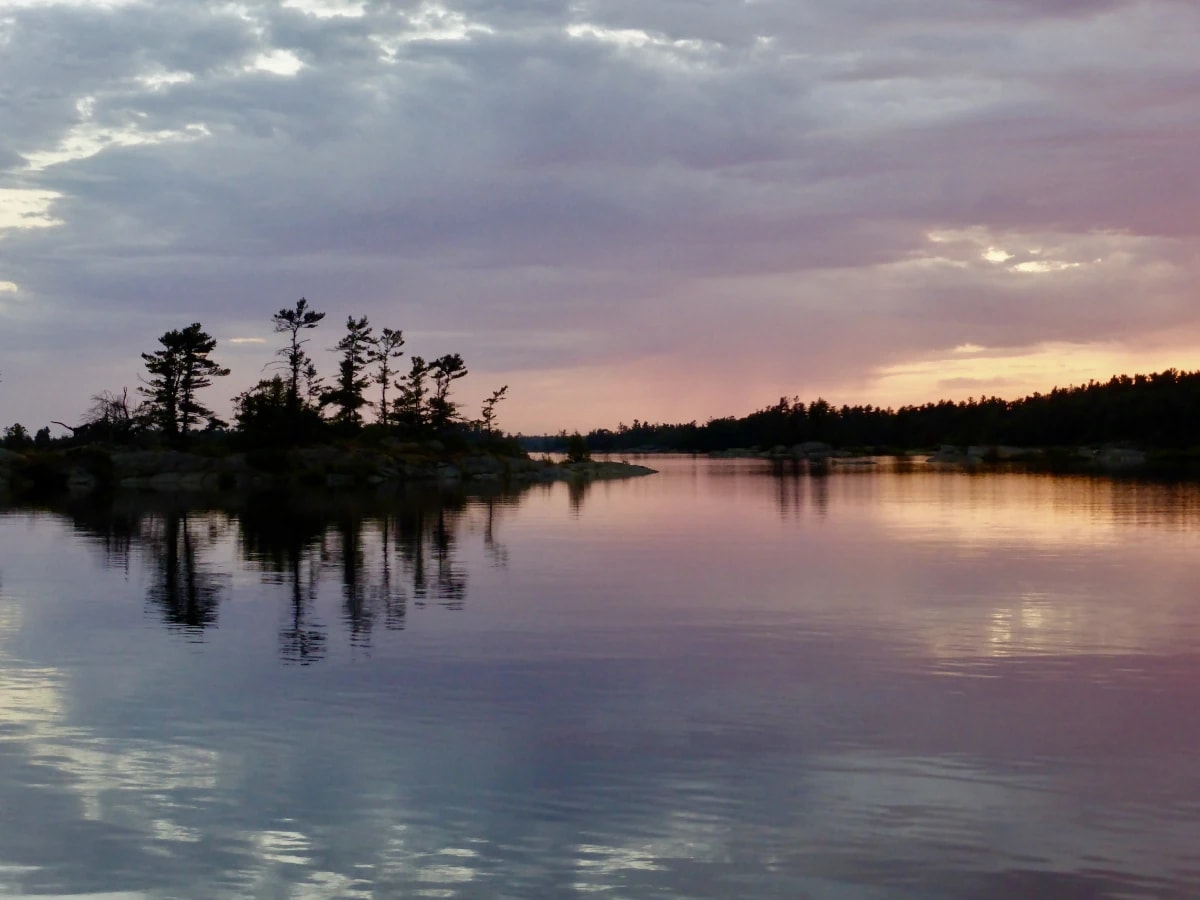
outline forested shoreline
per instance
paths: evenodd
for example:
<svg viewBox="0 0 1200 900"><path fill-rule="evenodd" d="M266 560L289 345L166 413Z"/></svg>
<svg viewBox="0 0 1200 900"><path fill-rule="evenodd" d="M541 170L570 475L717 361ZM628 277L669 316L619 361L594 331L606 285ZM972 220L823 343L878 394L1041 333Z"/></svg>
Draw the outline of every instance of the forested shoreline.
<svg viewBox="0 0 1200 900"><path fill-rule="evenodd" d="M365 317L347 316L343 335L331 350L337 354L337 371L328 381L305 346L325 316L302 298L293 307L281 309L270 318L282 344L274 353L275 373L233 398L234 423L223 422L202 401L202 392L231 371L212 359L217 343L197 322L159 337L160 349L140 355L145 369L134 392L100 391L75 425L55 421L65 433L54 436L47 424L33 434L19 423L8 426L0 437L0 449L23 451L100 444L122 447L285 449L333 442L376 443L387 440L448 443L460 449L473 445L516 456L526 450L567 452L575 460L594 453L649 451L720 452L741 449L764 451L815 443L857 452L894 453L948 446L1037 448L1134 447L1182 459L1200 459L1200 371L1167 370L1150 374L1122 375L1009 400L993 396L901 406L835 405L820 397L808 403L792 395L748 414L675 424L640 421L578 434L507 437L498 426L497 406L507 395L507 385L499 387L483 403L479 417L469 417L451 397L452 387L468 373L461 355L452 352L430 360L410 355L407 370L399 366L405 344L403 332L386 327L376 332Z"/></svg>
<svg viewBox="0 0 1200 900"><path fill-rule="evenodd" d="M740 418L732 416L674 424L635 421L612 429L595 429L584 436L590 451L600 453L644 451L712 452L741 448L765 449L815 442L866 452L887 453L946 446L1004 446L1038 448L1121 445L1186 456L1200 449L1200 373L1169 369L1148 375L1115 375L1110 380L1037 393L1015 400L988 397L956 402L945 400L893 409L869 405L835 406L820 398L808 403L789 396ZM526 441L528 449L566 449L567 434Z"/></svg>

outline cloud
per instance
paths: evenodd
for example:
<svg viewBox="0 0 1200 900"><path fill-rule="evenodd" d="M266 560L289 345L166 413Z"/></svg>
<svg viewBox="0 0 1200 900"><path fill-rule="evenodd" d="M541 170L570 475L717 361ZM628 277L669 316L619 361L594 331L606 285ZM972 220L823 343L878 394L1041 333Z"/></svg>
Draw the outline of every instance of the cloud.
<svg viewBox="0 0 1200 900"><path fill-rule="evenodd" d="M1200 266L1193 249L1200 216L1193 147L1200 131L1194 51L1200 12L1176 2L1066 4L1017 0L852 5L587 2L259 3L181 8L164 3L9 6L0 26L0 187L26 206L0 203L7 272L29 300L9 341L23 346L51 322L71 321L78 346L122 320L124 342L111 345L111 368L136 369L137 351L164 329L201 318L212 333L254 334L277 308L304 294L336 320L352 312L407 331L415 353L423 335L456 333L474 371L494 375L543 371L588 387L588 404L601 404L602 371L682 373L655 401L666 418L698 381L708 389L708 414L723 414L748 391L852 390L886 367L964 343L1035 348L1039 343L1125 340L1200 325L1190 291ZM551 405L513 388L513 405L548 411L537 427L555 427ZM746 379L736 391L711 363L716 354Z"/></svg>
<svg viewBox="0 0 1200 900"><path fill-rule="evenodd" d="M1 188L0 193L0 233L7 230L43 228L50 228L63 224L61 220L54 218L51 212L54 202L62 196L55 192L13 188Z"/></svg>

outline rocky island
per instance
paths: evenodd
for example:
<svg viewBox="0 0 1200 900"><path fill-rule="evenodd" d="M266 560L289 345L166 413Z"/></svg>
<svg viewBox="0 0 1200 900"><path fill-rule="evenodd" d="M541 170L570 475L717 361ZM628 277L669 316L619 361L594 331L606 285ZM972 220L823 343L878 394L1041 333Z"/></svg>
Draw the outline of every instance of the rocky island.
<svg viewBox="0 0 1200 900"><path fill-rule="evenodd" d="M256 450L223 454L208 454L167 449L131 449L88 446L63 450L16 452L0 449L0 492L16 494L68 492L76 494L123 491L179 493L305 489L348 490L434 483L487 483L515 484L561 481L586 481L641 476L655 473L652 468L621 462L582 460L557 462L520 455L505 455L474 449L451 453L439 441L407 442L386 440L373 447L352 445Z"/></svg>

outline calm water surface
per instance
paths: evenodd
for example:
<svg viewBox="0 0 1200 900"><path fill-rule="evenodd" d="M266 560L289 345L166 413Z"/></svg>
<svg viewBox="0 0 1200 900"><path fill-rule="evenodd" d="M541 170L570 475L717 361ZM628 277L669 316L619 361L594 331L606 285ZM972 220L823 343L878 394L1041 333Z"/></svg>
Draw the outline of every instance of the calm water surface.
<svg viewBox="0 0 1200 900"><path fill-rule="evenodd" d="M661 475L582 488L538 487L517 495L248 501L195 509L160 500L0 511L0 895L322 898L329 897L1112 898L1200 896L1200 488L1009 474L836 469L825 478L756 461L655 459Z"/></svg>

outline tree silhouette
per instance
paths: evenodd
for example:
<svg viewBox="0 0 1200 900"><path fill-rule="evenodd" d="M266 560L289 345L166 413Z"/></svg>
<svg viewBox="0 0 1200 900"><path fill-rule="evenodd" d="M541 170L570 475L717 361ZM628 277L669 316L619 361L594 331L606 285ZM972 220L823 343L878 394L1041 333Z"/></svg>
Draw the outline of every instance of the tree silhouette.
<svg viewBox="0 0 1200 900"><path fill-rule="evenodd" d="M85 415L84 423L111 440L120 440L128 436L133 429L134 421L128 398L128 387L122 389L120 396L110 391L102 391L91 397L91 405Z"/></svg>
<svg viewBox="0 0 1200 900"><path fill-rule="evenodd" d="M21 423L14 423L5 429L1 443L6 450L19 451L32 447L34 443L27 430Z"/></svg>
<svg viewBox="0 0 1200 900"><path fill-rule="evenodd" d="M322 402L337 408L332 420L336 423L353 431L362 426L361 408L369 404L364 393L372 378L364 374L368 362L368 353L374 340L367 316L356 319L351 316L346 320L346 333L335 347L341 354L335 387L323 394Z"/></svg>
<svg viewBox="0 0 1200 900"><path fill-rule="evenodd" d="M422 356L413 355L410 359L410 370L404 380L398 383L400 395L396 402L396 421L412 430L420 430L426 422L425 399L428 391L426 382L431 369Z"/></svg>
<svg viewBox="0 0 1200 900"><path fill-rule="evenodd" d="M309 341L298 337L301 331L315 328L325 316L325 313L309 309L307 300L302 297L297 303L294 309L283 308L272 316L275 332L289 335L289 344L277 351L276 355L281 357L288 372L287 391L287 404L290 411L296 414L302 405L302 398L300 389L302 376L311 365L311 360L302 346Z"/></svg>
<svg viewBox="0 0 1200 900"><path fill-rule="evenodd" d="M388 391L397 372L392 367L392 362L400 358L403 354L402 348L405 342L402 331L384 328L366 352L368 362L377 367L373 377L374 382L380 386L380 401L378 407L378 422L387 427L392 417L392 411L388 401Z"/></svg>
<svg viewBox="0 0 1200 900"><path fill-rule="evenodd" d="M87 441L96 439L114 442L127 442L136 430L139 423L130 406L128 395L128 388L123 388L121 395L105 390L93 395L90 399L91 405L84 414L79 426L72 426L57 420L51 420L51 424L56 424L71 432L71 439Z"/></svg>
<svg viewBox="0 0 1200 900"><path fill-rule="evenodd" d="M202 330L200 323L194 323L185 329L168 331L158 339L163 349L141 354L150 377L138 390L148 398L144 404L144 416L168 435L183 437L203 418L212 420L213 412L200 404L196 396L198 391L211 385L213 378L229 375L229 370L220 366L208 357L216 345L216 340Z"/></svg>
<svg viewBox="0 0 1200 900"><path fill-rule="evenodd" d="M253 388L233 398L235 417L241 434L256 445L275 446L315 435L323 424L318 409L306 403L297 409L292 407L289 401L288 383L277 374L274 378L262 380Z"/></svg>
<svg viewBox="0 0 1200 900"><path fill-rule="evenodd" d="M507 392L508 386L505 385L492 393L488 399L484 401L482 409L482 424L485 435L491 436L495 431L496 417L495 406L503 399Z"/></svg>
<svg viewBox="0 0 1200 900"><path fill-rule="evenodd" d="M640 448L709 451L740 447L787 447L812 442L889 451L901 448L931 448L943 444L989 447L1068 448L1126 442L1161 451L1184 463L1200 444L1200 373L1168 369L1159 373L1114 376L1106 382L1094 381L1008 401L997 397L970 398L965 401L944 400L894 409L869 405L836 407L820 397L807 405L795 398L786 398L742 417L714 418L705 423L655 424L635 420L632 427L622 424L615 432L603 429L588 433L587 440L595 451L608 452ZM565 448L566 435L550 446Z"/></svg>
<svg viewBox="0 0 1200 900"><path fill-rule="evenodd" d="M434 382L434 392L428 401L428 422L437 431L443 430L457 416L457 405L449 400L450 389L453 382L469 374L459 353L442 355L432 362L429 370Z"/></svg>
<svg viewBox="0 0 1200 900"><path fill-rule="evenodd" d="M567 438L566 452L568 461L573 463L584 462L591 459L590 451L587 439L582 436L579 432L575 432Z"/></svg>

